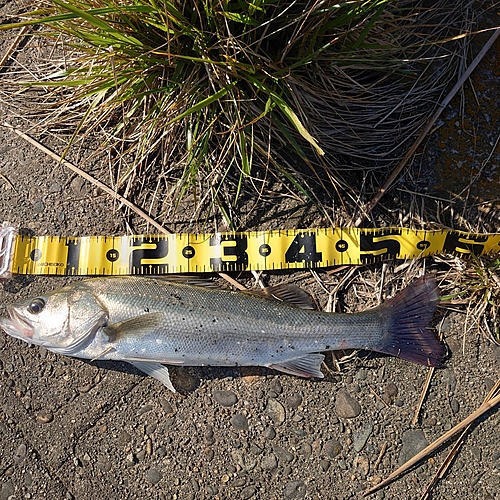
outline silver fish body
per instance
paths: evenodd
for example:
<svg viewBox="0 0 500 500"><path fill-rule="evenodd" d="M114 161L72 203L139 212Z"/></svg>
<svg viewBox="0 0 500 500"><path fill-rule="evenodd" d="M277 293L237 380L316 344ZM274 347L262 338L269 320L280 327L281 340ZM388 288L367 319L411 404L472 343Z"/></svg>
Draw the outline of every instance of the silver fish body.
<svg viewBox="0 0 500 500"><path fill-rule="evenodd" d="M142 277L114 277L79 281L61 289L7 308L10 318L0 320L0 325L8 334L62 354L83 358L127 361L160 380L172 390L167 368L160 364L231 366L266 366L299 376L322 377L320 369L324 351L353 348L361 348L391 354L423 364L434 366L440 364L445 348L426 327L436 307L438 296L434 279L425 276L379 308L356 314L332 314L305 309L307 302L299 289L279 287L269 289L269 296L288 296L301 308L273 298L168 280Z"/></svg>

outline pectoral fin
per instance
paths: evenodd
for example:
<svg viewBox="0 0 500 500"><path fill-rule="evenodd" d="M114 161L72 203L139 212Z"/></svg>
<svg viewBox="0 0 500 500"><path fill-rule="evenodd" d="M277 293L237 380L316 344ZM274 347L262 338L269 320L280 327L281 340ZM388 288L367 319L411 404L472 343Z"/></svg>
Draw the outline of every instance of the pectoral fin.
<svg viewBox="0 0 500 500"><path fill-rule="evenodd" d="M175 393L176 391L171 382L169 375L168 368L162 364L154 362L136 361L127 361L131 364L136 368L150 376L158 380L164 384L168 389Z"/></svg>
<svg viewBox="0 0 500 500"><path fill-rule="evenodd" d="M269 365L271 368L293 375L297 376L311 378L309 377L323 378L324 376L320 369L322 363L325 355L313 353L304 355L304 356L285 361L281 363Z"/></svg>
<svg viewBox="0 0 500 500"><path fill-rule="evenodd" d="M123 336L132 335L139 337L149 333L163 324L164 319L162 313L151 313L131 318L123 321L109 324L102 330L108 337L109 341L113 341Z"/></svg>

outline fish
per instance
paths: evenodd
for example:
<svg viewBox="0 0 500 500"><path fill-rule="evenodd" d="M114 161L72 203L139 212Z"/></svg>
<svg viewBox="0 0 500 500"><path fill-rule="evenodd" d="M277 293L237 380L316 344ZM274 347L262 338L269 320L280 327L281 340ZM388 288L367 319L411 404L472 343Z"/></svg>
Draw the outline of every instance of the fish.
<svg viewBox="0 0 500 500"><path fill-rule="evenodd" d="M262 366L300 377L323 377L321 366L326 351L349 349L363 349L394 356L426 366L440 366L446 351L445 346L428 326L439 301L438 287L432 275L424 275L398 294L377 307L359 313L331 313L314 310L312 299L305 291L294 285L275 285L258 292L244 292L218 288L210 280L135 276L96 278L74 282L62 288L6 307L8 318L0 318L0 327L8 334L31 344L42 346L55 353L84 359L125 361L158 380L175 393L166 365L207 366Z"/></svg>

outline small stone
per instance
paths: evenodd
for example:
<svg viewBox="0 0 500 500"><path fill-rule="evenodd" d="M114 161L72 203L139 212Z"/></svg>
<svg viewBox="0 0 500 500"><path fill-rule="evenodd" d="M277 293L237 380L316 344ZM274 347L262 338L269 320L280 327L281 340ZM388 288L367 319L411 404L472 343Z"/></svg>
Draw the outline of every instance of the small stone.
<svg viewBox="0 0 500 500"><path fill-rule="evenodd" d="M163 478L162 474L158 469L154 468L150 468L147 473L146 477L149 483L156 484Z"/></svg>
<svg viewBox="0 0 500 500"><path fill-rule="evenodd" d="M249 428L248 423L247 417L242 414L238 413L234 415L233 415L230 420L231 424L235 429L244 431L248 431Z"/></svg>
<svg viewBox="0 0 500 500"><path fill-rule="evenodd" d="M138 415L140 416L144 414L149 412L149 411L153 410L153 406L151 405L145 405L138 411Z"/></svg>
<svg viewBox="0 0 500 500"><path fill-rule="evenodd" d="M24 459L26 455L27 448L25 444L21 443L16 450L16 451L13 457L13 461L17 464L20 464Z"/></svg>
<svg viewBox="0 0 500 500"><path fill-rule="evenodd" d="M361 407L358 401L345 391L341 389L337 394L335 405L335 410L337 414L340 418L354 418L358 416L361 412Z"/></svg>
<svg viewBox="0 0 500 500"><path fill-rule="evenodd" d="M305 498L306 492L306 486L304 482L300 480L292 481L286 484L284 490L284 498L287 500L293 500Z"/></svg>
<svg viewBox="0 0 500 500"><path fill-rule="evenodd" d="M238 400L236 394L230 391L220 390L215 390L212 394L215 400L222 406L228 407L232 406L236 404Z"/></svg>
<svg viewBox="0 0 500 500"><path fill-rule="evenodd" d="M270 454L262 459L260 464L262 469L265 470L272 470L278 467L278 462L277 458L274 454Z"/></svg>
<svg viewBox="0 0 500 500"><path fill-rule="evenodd" d="M281 462L288 463L292 461L294 457L292 453L278 445L273 445L273 450L275 454Z"/></svg>
<svg viewBox="0 0 500 500"><path fill-rule="evenodd" d="M282 393L283 389L280 381L278 381L280 380L276 378L272 380L270 384L270 390L275 392L278 395Z"/></svg>
<svg viewBox="0 0 500 500"><path fill-rule="evenodd" d="M459 412L459 403L457 399L453 398L450 402L450 405L452 410L455 414Z"/></svg>
<svg viewBox="0 0 500 500"><path fill-rule="evenodd" d="M289 408L294 409L298 408L302 403L302 396L299 394L293 394L286 398L286 404Z"/></svg>
<svg viewBox="0 0 500 500"><path fill-rule="evenodd" d="M362 381L366 380L367 376L367 370L364 368L360 368L356 374L356 379L360 381Z"/></svg>
<svg viewBox="0 0 500 500"><path fill-rule="evenodd" d="M49 188L49 193L53 194L61 192L61 185L57 183L52 183Z"/></svg>
<svg viewBox="0 0 500 500"><path fill-rule="evenodd" d="M77 176L71 181L70 186L74 194L78 196L85 194L87 190L85 184L85 180L81 177Z"/></svg>
<svg viewBox="0 0 500 500"><path fill-rule="evenodd" d="M367 457L362 454L355 457L353 465L360 472L364 479L368 475L370 467L369 461Z"/></svg>
<svg viewBox="0 0 500 500"><path fill-rule="evenodd" d="M122 446L126 444L131 441L132 438L131 437L129 433L124 430L122 430L119 435L118 438L118 444Z"/></svg>
<svg viewBox="0 0 500 500"><path fill-rule="evenodd" d="M398 387L393 382L389 382L385 387L382 395L382 399L388 404L392 404L398 394Z"/></svg>
<svg viewBox="0 0 500 500"><path fill-rule="evenodd" d="M331 464L329 460L324 459L320 461L320 466L323 471L323 472L327 472L330 467Z"/></svg>
<svg viewBox="0 0 500 500"><path fill-rule="evenodd" d="M336 440L335 439L331 439L331 440L326 441L322 449L322 453L330 458L334 458L338 456L342 451L342 447L340 443Z"/></svg>
<svg viewBox="0 0 500 500"><path fill-rule="evenodd" d="M167 453L166 452L166 448L162 446L156 450L156 455L161 458L165 457Z"/></svg>
<svg viewBox="0 0 500 500"><path fill-rule="evenodd" d="M248 500L255 496L256 490L257 489L253 486L247 486L242 490L240 494L240 498L243 500Z"/></svg>
<svg viewBox="0 0 500 500"><path fill-rule="evenodd" d="M169 415L174 413L174 410L171 404L164 398L159 398L159 401L160 405L164 411L165 413Z"/></svg>
<svg viewBox="0 0 500 500"><path fill-rule="evenodd" d="M212 426L209 426L205 429L203 439L204 437L204 442L208 445L213 445L215 442L215 438L214 431Z"/></svg>
<svg viewBox="0 0 500 500"><path fill-rule="evenodd" d="M272 427L267 427L264 432L264 437L269 440L271 440L275 438L276 436L276 432L274 428Z"/></svg>
<svg viewBox="0 0 500 500"><path fill-rule="evenodd" d="M54 417L52 412L47 410L44 410L37 415L37 420L42 423L48 423L52 422Z"/></svg>
<svg viewBox="0 0 500 500"><path fill-rule="evenodd" d="M45 206L43 201L40 199L38 200L36 200L33 205L33 211L38 214L43 212L45 210Z"/></svg>
<svg viewBox="0 0 500 500"><path fill-rule="evenodd" d="M0 499L2 500L6 500L10 498L14 495L15 490L14 485L11 480L8 480L1 485L0 492Z"/></svg>
<svg viewBox="0 0 500 500"><path fill-rule="evenodd" d="M353 448L356 452L360 452L364 447L367 441L373 430L373 424L369 423L363 426L363 427L353 434Z"/></svg>
<svg viewBox="0 0 500 500"><path fill-rule="evenodd" d="M402 465L419 452L423 450L428 444L428 442L422 430L408 430L403 433L402 438L402 448L399 457L398 462L400 466Z"/></svg>
<svg viewBox="0 0 500 500"><path fill-rule="evenodd" d="M270 417L273 421L275 425L280 425L284 422L286 417L285 412L283 405L274 399L269 399L265 409L265 411Z"/></svg>

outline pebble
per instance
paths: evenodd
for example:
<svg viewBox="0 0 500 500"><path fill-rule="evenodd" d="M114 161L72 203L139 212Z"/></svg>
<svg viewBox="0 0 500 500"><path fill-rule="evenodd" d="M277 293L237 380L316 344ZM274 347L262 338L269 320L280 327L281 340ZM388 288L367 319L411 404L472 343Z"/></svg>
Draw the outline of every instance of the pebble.
<svg viewBox="0 0 500 500"><path fill-rule="evenodd" d="M370 466L369 461L367 457L363 455L359 455L355 457L353 465L360 472L364 479L368 475Z"/></svg>
<svg viewBox="0 0 500 500"><path fill-rule="evenodd" d="M10 498L14 495L14 490L15 492L14 486L11 480L8 480L1 485L0 492L0 500L6 500Z"/></svg>
<svg viewBox="0 0 500 500"><path fill-rule="evenodd" d="M204 437L204 441L207 445L211 445L215 443L215 438L214 431L212 426L207 426L207 427L204 432L203 439Z"/></svg>
<svg viewBox="0 0 500 500"><path fill-rule="evenodd" d="M150 468L147 473L146 477L149 483L156 484L163 478L162 474L158 469L154 468Z"/></svg>
<svg viewBox="0 0 500 500"><path fill-rule="evenodd" d="M275 425L280 425L284 422L286 417L284 408L282 404L274 399L269 399L266 406L265 411L270 417L273 421Z"/></svg>
<svg viewBox="0 0 500 500"><path fill-rule="evenodd" d="M70 186L74 194L78 196L84 195L86 191L85 180L81 177L76 177L71 181Z"/></svg>
<svg viewBox="0 0 500 500"><path fill-rule="evenodd" d="M373 430L373 426L370 422L361 428L353 434L353 448L356 452L360 452L364 447L367 441Z"/></svg>
<svg viewBox="0 0 500 500"><path fill-rule="evenodd" d="M37 420L42 423L48 423L52 422L54 417L52 412L47 410L44 410L37 415Z"/></svg>
<svg viewBox="0 0 500 500"><path fill-rule="evenodd" d="M300 480L295 480L297 481L292 481L286 484L284 490L284 498L287 500L293 500L305 498L306 494L306 486L304 482Z"/></svg>
<svg viewBox="0 0 500 500"><path fill-rule="evenodd" d="M276 436L276 432L274 428L272 427L267 427L264 432L264 437L269 440L271 440L275 438Z"/></svg>
<svg viewBox="0 0 500 500"><path fill-rule="evenodd" d="M273 445L273 450L275 454L281 462L288 463L292 461L294 457L292 453L278 445Z"/></svg>
<svg viewBox="0 0 500 500"><path fill-rule="evenodd" d="M278 380L280 379L273 379L270 384L270 390L274 392L278 395L282 393L283 389L280 381Z"/></svg>
<svg viewBox="0 0 500 500"><path fill-rule="evenodd" d="M15 453L14 452L13 460L16 464L20 464L24 459L25 458L27 449L25 444L21 443L18 447Z"/></svg>
<svg viewBox="0 0 500 500"><path fill-rule="evenodd" d="M217 403L218 403L222 406L229 407L234 405L237 403L238 399L236 394L230 391L220 390L215 390L212 394Z"/></svg>
<svg viewBox="0 0 500 500"><path fill-rule="evenodd" d="M428 442L422 430L408 430L403 433L402 438L402 448L399 457L398 462L400 466L414 456L428 445Z"/></svg>
<svg viewBox="0 0 500 500"><path fill-rule="evenodd" d="M345 419L357 417L361 412L361 407L358 401L348 393L344 390L340 390L337 394L335 402L335 410L338 416Z"/></svg>
<svg viewBox="0 0 500 500"><path fill-rule="evenodd" d="M330 467L331 464L329 460L324 459L320 461L320 466L323 471L323 472L327 472Z"/></svg>
<svg viewBox="0 0 500 500"><path fill-rule="evenodd" d="M451 408L454 414L458 413L459 409L459 403L457 399L453 398L450 403Z"/></svg>
<svg viewBox="0 0 500 500"><path fill-rule="evenodd" d="M166 414L173 414L174 412L174 410L171 404L164 398L159 398L159 401L160 405Z"/></svg>
<svg viewBox="0 0 500 500"><path fill-rule="evenodd" d="M367 370L363 368L360 368L356 374L356 379L360 381L362 381L366 380L367 376Z"/></svg>
<svg viewBox="0 0 500 500"><path fill-rule="evenodd" d="M384 388L384 390L382 395L382 399L383 399L385 403L390 404L394 402L394 400L398 394L398 387L393 382L389 382Z"/></svg>
<svg viewBox="0 0 500 500"><path fill-rule="evenodd" d="M49 188L49 193L53 194L61 192L62 189L60 184L56 183L52 183Z"/></svg>
<svg viewBox="0 0 500 500"><path fill-rule="evenodd" d="M272 470L278 467L278 461L276 455L272 454L271 454L267 456L266 456L261 460L260 465L263 470Z"/></svg>
<svg viewBox="0 0 500 500"><path fill-rule="evenodd" d="M45 210L45 206L43 201L39 199L40 200L36 200L33 205L33 211L38 214L43 212Z"/></svg>
<svg viewBox="0 0 500 500"><path fill-rule="evenodd" d="M302 396L299 394L292 394L286 398L286 404L289 408L293 409L297 409L302 403Z"/></svg>
<svg viewBox="0 0 500 500"><path fill-rule="evenodd" d="M242 490L240 494L240 498L243 500L248 500L252 498L255 494L257 490L256 489L254 486L247 486Z"/></svg>
<svg viewBox="0 0 500 500"><path fill-rule="evenodd" d="M338 456L342 451L342 447L340 443L336 440L332 439L325 442L322 448L322 453L330 458L334 458Z"/></svg>
<svg viewBox="0 0 500 500"><path fill-rule="evenodd" d="M154 407L151 405L149 404L144 406L138 411L138 415L140 416L144 414L149 412L149 411L153 410Z"/></svg>
<svg viewBox="0 0 500 500"><path fill-rule="evenodd" d="M236 413L238 414L233 415L230 420L231 424L235 429L244 431L248 431L249 427L248 425L248 421L246 416L240 413Z"/></svg>

